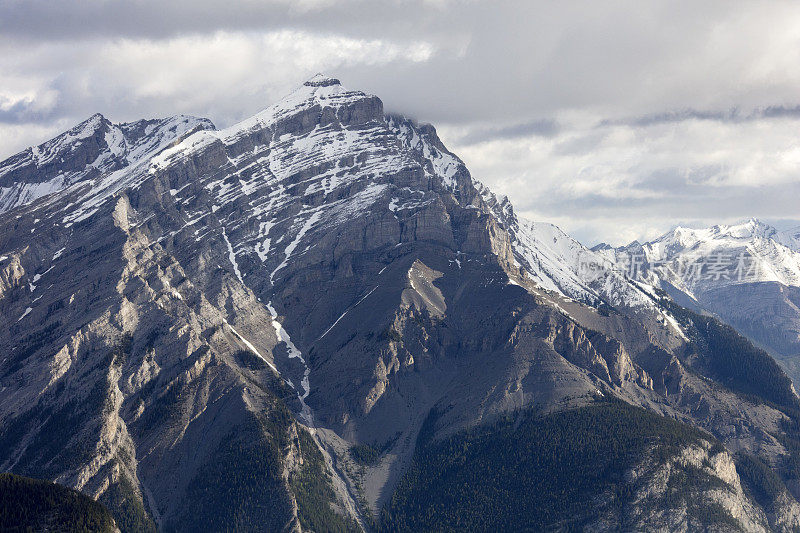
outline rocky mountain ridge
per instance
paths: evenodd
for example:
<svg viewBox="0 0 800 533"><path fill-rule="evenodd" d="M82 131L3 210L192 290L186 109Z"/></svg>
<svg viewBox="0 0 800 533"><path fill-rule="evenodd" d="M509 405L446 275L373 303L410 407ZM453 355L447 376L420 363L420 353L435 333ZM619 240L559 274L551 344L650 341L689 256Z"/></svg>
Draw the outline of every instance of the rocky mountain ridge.
<svg viewBox="0 0 800 533"><path fill-rule="evenodd" d="M158 120L141 120L129 123L113 124L100 114L96 114L68 131L40 145L31 147L4 161L0 167L0 213L31 202L36 199L105 173L122 169L148 158L189 134L202 129L213 129L213 124L209 120L186 116L176 116Z"/></svg>

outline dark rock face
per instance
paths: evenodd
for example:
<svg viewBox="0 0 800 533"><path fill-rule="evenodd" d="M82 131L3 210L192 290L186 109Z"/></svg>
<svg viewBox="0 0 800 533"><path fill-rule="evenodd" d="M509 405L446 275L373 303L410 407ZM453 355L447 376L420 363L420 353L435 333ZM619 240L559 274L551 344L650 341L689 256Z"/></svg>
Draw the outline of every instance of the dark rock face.
<svg viewBox="0 0 800 533"><path fill-rule="evenodd" d="M755 282L738 285L732 285L713 288L697 294L697 299L706 310L715 314L757 343L770 351L785 368L796 384L800 379L800 287L774 282Z"/></svg>
<svg viewBox="0 0 800 533"><path fill-rule="evenodd" d="M734 450L749 449L776 463L785 450L777 438L785 413L707 381L680 361L686 342L660 305L620 275L584 284L560 269L533 229L517 220L511 207L474 182L462 162L445 148L432 128L399 116L385 116L379 98L343 88L337 79L317 76L279 103L227 130L213 131L205 121L145 121L115 126L100 118L92 134L75 141L74 159L58 168L81 173L70 185L28 204L19 193L0 217L0 314L0 345L10 347L0 365L0 468L57 480L101 499L123 487L145 521L180 529L183 518L196 512L189 502L223 479L241 504L241 516L264 516L262 499L252 496L252 486L275 497L269 527L302 528L312 498L297 487L296 479L312 462L330 473L329 500L341 515L361 521L364 505L376 511L385 503L412 456L418 432L431 409L441 413L435 435L444 436L522 408L553 412L613 397L705 428ZM710 495L752 530L797 516L795 500L787 496L770 518L744 495ZM51 178L31 152L25 167L19 155L0 165L4 187L15 192ZM347 451L350 444L389 443L381 463L355 476ZM125 150L86 171L113 146L106 135L116 128L121 132ZM243 478L236 465L256 464L257 479ZM599 300L616 297L614 312L599 312ZM69 431L51 427L54 419L68 419ZM551 291L544 279L561 281ZM211 497L208 508L223 504Z"/></svg>

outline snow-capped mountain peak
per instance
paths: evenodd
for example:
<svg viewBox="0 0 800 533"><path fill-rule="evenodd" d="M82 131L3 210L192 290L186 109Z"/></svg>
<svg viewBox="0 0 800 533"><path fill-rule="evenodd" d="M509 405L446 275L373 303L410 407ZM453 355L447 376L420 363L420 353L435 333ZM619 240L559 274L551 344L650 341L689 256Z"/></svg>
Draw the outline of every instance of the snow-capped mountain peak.
<svg viewBox="0 0 800 533"><path fill-rule="evenodd" d="M12 211L0 214L0 312L0 346L9 347L0 362L0 469L39 473L109 501L130 501L151 529L221 529L197 517L199 508L210 505L250 519L262 530L307 530L301 512L338 509L359 520L362 500L377 514L393 494L427 425L443 436L531 406L537 413L583 406L610 396L678 418L696 421L726 439L730 426L743 429L728 441L737 446L769 432L780 413L766 417L758 411L742 422L734 395L700 379L684 349L692 330L676 321L659 291L634 280L608 258L608 250L590 251L552 224L529 222L517 216L510 201L472 180L462 161L444 146L432 126L385 113L378 97L344 88L335 78L317 75L272 106L219 132L206 121L184 117L115 125L98 114L40 148L0 164L9 188L18 187ZM311 467L334 494L305 508L295 481ZM355 444L387 443L378 467L350 468ZM53 175L61 179L46 198L21 199L20 192L51 177L44 165L55 151ZM785 375L772 390L787 390Z"/></svg>
<svg viewBox="0 0 800 533"><path fill-rule="evenodd" d="M214 129L213 124L209 120L185 115L178 115L162 119L142 120L127 123L113 124L101 114L97 113L67 131L39 145L31 147L0 163L0 213L30 203L39 198L62 190L74 184L88 181L136 164L158 153L194 131Z"/></svg>
<svg viewBox="0 0 800 533"><path fill-rule="evenodd" d="M304 86L317 87L324 87L328 86L341 85L341 83L339 79L332 77L326 75L321 73L318 73L303 83Z"/></svg>
<svg viewBox="0 0 800 533"><path fill-rule="evenodd" d="M684 247L690 247L699 243L715 240L719 241L726 239L737 241L760 238L767 239L774 237L777 232L774 228L755 218L731 225L716 225L706 228L697 229L679 226L652 242L668 242L677 243Z"/></svg>
<svg viewBox="0 0 800 533"><path fill-rule="evenodd" d="M779 358L790 358L789 368L794 379L800 378L794 358L800 348L800 249L797 231L778 232L775 228L755 218L734 224L695 228L678 227L647 243L636 243L603 252L618 264L636 264L639 278L654 286L664 289L680 304L701 311L715 314L773 352Z"/></svg>
<svg viewBox="0 0 800 533"><path fill-rule="evenodd" d="M538 285L545 289L593 306L609 305L649 313L661 320L665 316L652 297L631 281L626 270L615 263L612 250L611 256L603 249L591 250L551 223L530 221L516 215L507 197L498 198L486 187L479 183L478 188L483 198L510 234L516 260Z"/></svg>
<svg viewBox="0 0 800 533"><path fill-rule="evenodd" d="M317 109L321 111L327 108L328 112L324 113L319 125L324 126L336 118L332 111L344 108L362 100L371 100L375 106L375 112L371 118L382 113L382 105L377 97L358 91L350 91L343 87L338 79L318 74L308 80L274 104L246 119L223 130L219 131L217 136L228 144L256 129L273 125L278 126L282 119L290 118L304 110ZM307 119L301 125L309 126L316 121ZM278 129L278 135L297 132L291 131L283 131Z"/></svg>
<svg viewBox="0 0 800 533"><path fill-rule="evenodd" d="M697 229L678 227L656 239L638 247L632 244L619 250L634 254L637 248L643 256L642 260L652 264L671 266L668 270L676 272L675 265L693 263L698 265L688 271L692 276L679 276L671 282L679 283L692 291L705 284L735 283L761 281L774 281L789 285L800 285L800 255L792 239L780 233L773 227L755 218L730 225L718 225ZM712 279L701 273L710 268L713 260L715 272L719 271L719 277L715 274ZM736 269L747 263L747 276L741 275Z"/></svg>

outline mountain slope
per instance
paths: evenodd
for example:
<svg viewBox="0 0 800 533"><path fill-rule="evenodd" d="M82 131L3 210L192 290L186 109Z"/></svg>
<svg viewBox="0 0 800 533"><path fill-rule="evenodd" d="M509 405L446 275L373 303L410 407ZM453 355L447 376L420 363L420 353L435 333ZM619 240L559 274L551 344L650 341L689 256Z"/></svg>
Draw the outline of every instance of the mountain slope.
<svg viewBox="0 0 800 533"><path fill-rule="evenodd" d="M696 530L704 527L722 531L757 529L768 522L748 501L729 454L707 435L682 424L637 409L622 403L601 404L539 417L524 413L436 442L427 442L423 433L414 462L383 517L386 531L416 531L454 528L473 531L570 530L582 529L647 530ZM427 424L435 424L435 416Z"/></svg>
<svg viewBox="0 0 800 533"><path fill-rule="evenodd" d="M218 131L203 128L168 144L143 138L154 151L121 167L87 174L74 184L0 215L0 312L11 319L0 324L0 344L10 347L0 366L0 469L59 481L105 502L130 524L189 531L201 523L250 529L368 528L414 462L418 437L432 411L439 414L431 439L435 442L493 422L510 412L562 413L616 399L706 430L730 450L748 450L791 483L793 404L771 402L772 397L795 398L789 386L779 380L756 392L715 380L702 361L713 355L704 345L690 343L670 306L655 293L615 271L586 281L568 267L569 253L590 254L556 229L524 225L472 178L463 163L440 142L433 128L384 111L378 97L346 89L335 79L317 75L281 101L237 125ZM761 503L742 495L747 514L731 518L747 531L797 525L800 505L784 490ZM350 450L354 445L378 450L371 465L358 464ZM64 168L76 168L88 158L68 148Z"/></svg>
<svg viewBox="0 0 800 533"><path fill-rule="evenodd" d="M118 531L111 515L102 505L73 490L54 484L5 473L0 475L0 528L4 531L17 531L112 532Z"/></svg>

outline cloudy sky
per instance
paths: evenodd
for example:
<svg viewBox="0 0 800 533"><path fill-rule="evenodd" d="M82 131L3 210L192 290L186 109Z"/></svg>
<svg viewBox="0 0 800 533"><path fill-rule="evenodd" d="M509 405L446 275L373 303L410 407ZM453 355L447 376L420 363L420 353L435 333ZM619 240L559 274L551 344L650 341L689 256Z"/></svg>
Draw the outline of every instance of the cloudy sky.
<svg viewBox="0 0 800 533"><path fill-rule="evenodd" d="M349 87L380 95L386 108L435 124L446 144L465 161L475 177L512 199L518 211L532 219L554 222L589 245L602 240L616 244L652 237L678 224L697 226L760 217L784 228L800 222L800 3L696 0L571 2L439 0L229 0L225 3L197 0L119 2L111 0L0 0L0 159L46 139L99 111L114 122L182 113L209 117L221 128L269 105L317 71L337 76Z"/></svg>

